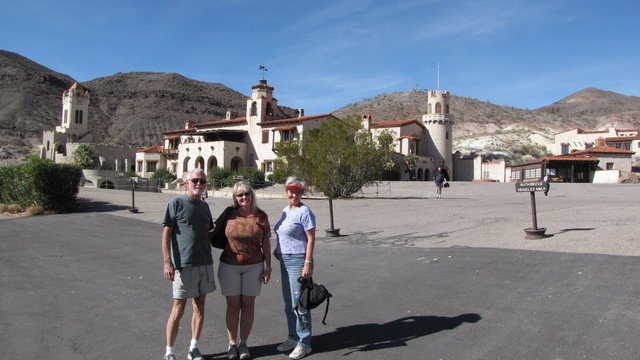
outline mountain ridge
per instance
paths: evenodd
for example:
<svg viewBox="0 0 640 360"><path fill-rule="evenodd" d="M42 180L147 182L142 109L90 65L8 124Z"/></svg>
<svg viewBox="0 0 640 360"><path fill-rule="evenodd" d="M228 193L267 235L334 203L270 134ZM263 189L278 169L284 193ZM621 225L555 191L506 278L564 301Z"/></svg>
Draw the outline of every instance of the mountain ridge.
<svg viewBox="0 0 640 360"><path fill-rule="evenodd" d="M95 141L101 143L143 146L159 144L163 131L182 128L187 120L199 122L223 118L229 109L234 116L244 116L247 96L220 83L209 83L187 78L177 73L161 72L130 72L101 77L81 83L91 92L89 125ZM451 111L454 116L454 148L462 152L503 153L508 156L514 147L551 141L554 133L577 127L589 129L605 126L640 128L640 97L630 96L595 88L585 88L546 106L531 110L493 104L468 97L451 94ZM0 162L22 161L38 146L42 130L53 130L60 122L62 93L75 82L73 78L50 69L16 53L0 50ZM426 90L414 90L386 93L345 106L333 112L338 117L354 115L371 114L374 121L416 117L426 113ZM293 109L284 106L285 111L293 113Z"/></svg>

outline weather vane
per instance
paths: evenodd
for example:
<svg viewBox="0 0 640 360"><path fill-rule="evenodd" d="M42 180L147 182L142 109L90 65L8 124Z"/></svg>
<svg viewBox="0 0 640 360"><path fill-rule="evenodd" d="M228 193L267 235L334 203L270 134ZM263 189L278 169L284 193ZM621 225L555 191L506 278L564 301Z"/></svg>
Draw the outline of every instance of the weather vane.
<svg viewBox="0 0 640 360"><path fill-rule="evenodd" d="M259 65L259 68L258 69L262 71L262 80L264 80L264 75L265 71L269 71L268 70L264 65Z"/></svg>

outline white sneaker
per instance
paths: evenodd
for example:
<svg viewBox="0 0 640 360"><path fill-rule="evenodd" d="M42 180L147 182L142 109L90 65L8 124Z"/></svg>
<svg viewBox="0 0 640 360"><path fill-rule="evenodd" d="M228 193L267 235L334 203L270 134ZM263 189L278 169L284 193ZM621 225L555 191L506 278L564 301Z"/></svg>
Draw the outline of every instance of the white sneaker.
<svg viewBox="0 0 640 360"><path fill-rule="evenodd" d="M301 359L305 357L306 355L310 354L312 350L311 347L305 347L298 344L293 351L289 356L290 359Z"/></svg>
<svg viewBox="0 0 640 360"><path fill-rule="evenodd" d="M297 341L294 340L290 338L288 338L285 341L277 346L277 350L280 352L285 352L294 349L297 345Z"/></svg>

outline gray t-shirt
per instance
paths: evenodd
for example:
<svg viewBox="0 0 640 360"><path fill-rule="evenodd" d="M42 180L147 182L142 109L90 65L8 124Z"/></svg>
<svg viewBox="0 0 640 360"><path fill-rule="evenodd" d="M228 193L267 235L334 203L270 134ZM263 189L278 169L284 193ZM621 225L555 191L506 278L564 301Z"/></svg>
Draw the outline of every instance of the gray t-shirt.
<svg viewBox="0 0 640 360"><path fill-rule="evenodd" d="M193 200L186 196L170 199L167 205L162 224L171 228L171 256L174 267L178 269L184 267L213 264L209 235L209 231L213 226L212 216L208 204L200 200Z"/></svg>

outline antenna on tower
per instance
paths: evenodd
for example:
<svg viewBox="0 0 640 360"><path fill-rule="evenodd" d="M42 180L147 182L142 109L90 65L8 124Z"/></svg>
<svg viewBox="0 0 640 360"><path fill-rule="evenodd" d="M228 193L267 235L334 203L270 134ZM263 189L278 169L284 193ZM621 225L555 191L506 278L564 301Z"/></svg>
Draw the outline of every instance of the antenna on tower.
<svg viewBox="0 0 640 360"><path fill-rule="evenodd" d="M440 83L439 76L439 60L437 63L437 90L440 90L439 81Z"/></svg>

